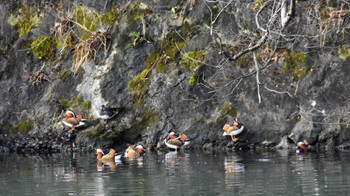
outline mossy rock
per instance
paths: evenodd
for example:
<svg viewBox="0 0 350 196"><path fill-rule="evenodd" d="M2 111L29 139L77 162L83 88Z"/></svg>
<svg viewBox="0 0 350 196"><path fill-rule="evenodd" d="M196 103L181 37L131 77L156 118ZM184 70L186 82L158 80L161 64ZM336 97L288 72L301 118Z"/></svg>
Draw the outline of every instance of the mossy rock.
<svg viewBox="0 0 350 196"><path fill-rule="evenodd" d="M182 69L190 71L195 71L202 63L205 59L205 52L202 50L198 50L200 51L192 51L185 53L182 57L182 58L179 63Z"/></svg>
<svg viewBox="0 0 350 196"><path fill-rule="evenodd" d="M350 58L350 46L348 45L345 45L341 46L338 50L338 52L339 58L343 60L344 62L349 56Z"/></svg>
<svg viewBox="0 0 350 196"><path fill-rule="evenodd" d="M126 14L127 18L126 17L126 22L130 24L131 23L136 21L140 21L142 17L148 16L149 15L153 12L150 7L143 3L139 1L137 1L128 7L130 7L130 9L128 9Z"/></svg>
<svg viewBox="0 0 350 196"><path fill-rule="evenodd" d="M57 40L54 36L50 36L44 35L45 36L41 36L37 39L33 41L31 45L33 54L39 59L43 59L45 61L50 61L54 60L55 54L56 49L58 45Z"/></svg>
<svg viewBox="0 0 350 196"><path fill-rule="evenodd" d="M67 110L70 109L78 113L78 111L82 113L89 113L89 112L91 108L91 101L87 100L85 100L81 97L80 97L77 96L70 99L63 99L59 100L60 105Z"/></svg>
<svg viewBox="0 0 350 196"><path fill-rule="evenodd" d="M195 73L194 73L190 76L189 81L189 85L192 86L192 87L197 85L198 81L198 75Z"/></svg>
<svg viewBox="0 0 350 196"><path fill-rule="evenodd" d="M137 106L141 106L141 105L143 102L144 95L148 89L149 82L148 77L148 75L150 71L150 69L144 69L142 72L137 75L131 80L128 83L128 89L131 90L131 94L134 100L134 104Z"/></svg>
<svg viewBox="0 0 350 196"><path fill-rule="evenodd" d="M27 120L13 124L6 124L2 126L2 129L4 133L19 133L24 134L28 133L31 129L33 125L34 124L32 120Z"/></svg>
<svg viewBox="0 0 350 196"><path fill-rule="evenodd" d="M9 17L7 22L12 26L16 27L18 33L20 37L22 37L26 35L33 29L40 26L43 15L40 10L37 6L31 6L28 4L21 4L17 12L11 14Z"/></svg>
<svg viewBox="0 0 350 196"><path fill-rule="evenodd" d="M298 81L302 79L308 73L308 69L305 62L306 62L306 54L304 53L286 53L286 54L284 57L284 58L281 71L282 71L282 74L288 75L290 72L291 71L293 79L293 80Z"/></svg>

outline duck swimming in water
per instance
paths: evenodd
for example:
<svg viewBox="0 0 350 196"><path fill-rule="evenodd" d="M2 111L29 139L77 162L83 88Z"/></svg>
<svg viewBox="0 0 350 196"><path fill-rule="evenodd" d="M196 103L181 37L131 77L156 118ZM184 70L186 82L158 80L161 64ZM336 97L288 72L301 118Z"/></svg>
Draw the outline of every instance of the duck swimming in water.
<svg viewBox="0 0 350 196"><path fill-rule="evenodd" d="M305 139L304 140L297 143L296 150L297 153L301 153L306 152L309 150L310 150L309 142Z"/></svg>
<svg viewBox="0 0 350 196"><path fill-rule="evenodd" d="M167 147L171 149L176 150L180 149L181 147L185 147L189 145L191 141L186 135L182 133L178 135L173 131L169 131L169 134L165 140L164 138L164 142Z"/></svg>
<svg viewBox="0 0 350 196"><path fill-rule="evenodd" d="M105 155L102 149L100 149L100 148L96 150L97 158L97 160L104 162L113 160L114 161L115 154L115 150L114 149L110 149L109 153Z"/></svg>
<svg viewBox="0 0 350 196"><path fill-rule="evenodd" d="M124 157L129 158L136 158L142 156L146 153L146 150L143 145L139 144L135 145L133 145L127 146L129 147L125 150Z"/></svg>

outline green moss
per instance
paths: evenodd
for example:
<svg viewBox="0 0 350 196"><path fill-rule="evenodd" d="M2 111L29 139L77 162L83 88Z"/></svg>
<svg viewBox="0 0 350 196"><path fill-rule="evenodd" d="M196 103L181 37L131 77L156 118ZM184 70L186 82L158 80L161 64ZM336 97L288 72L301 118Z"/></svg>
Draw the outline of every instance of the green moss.
<svg viewBox="0 0 350 196"><path fill-rule="evenodd" d="M202 61L204 61L205 57L205 54L203 50L198 50L200 51L193 51L185 53L182 57L182 58L179 63L182 68L186 70L190 70L193 71L200 66Z"/></svg>
<svg viewBox="0 0 350 196"><path fill-rule="evenodd" d="M307 74L308 70L305 62L306 60L306 54L304 53L290 53L286 55L285 54L284 58L281 71L282 71L282 74L284 74L288 75L290 72L291 71L293 79L296 81L298 81L302 79Z"/></svg>
<svg viewBox="0 0 350 196"><path fill-rule="evenodd" d="M82 26L84 30L87 30L93 32L99 27L101 21L99 16L97 13L90 10L87 7L83 6L77 6L73 11L73 20L77 23Z"/></svg>
<svg viewBox="0 0 350 196"><path fill-rule="evenodd" d="M237 108L236 108L232 106L231 107L231 103L227 103L227 102L223 104L220 108L220 115L223 116L228 115L237 116L238 111Z"/></svg>
<svg viewBox="0 0 350 196"><path fill-rule="evenodd" d="M133 47L135 47L140 40L141 36L142 35L138 32L130 32L128 35L130 41L126 44L126 49Z"/></svg>
<svg viewBox="0 0 350 196"><path fill-rule="evenodd" d="M69 72L65 70L60 70L58 73L58 77L62 80L64 81L65 80L70 76L70 72Z"/></svg>
<svg viewBox="0 0 350 196"><path fill-rule="evenodd" d="M190 25L186 20L181 27L181 31L183 35L184 38L188 40L192 38L196 33L198 30L200 26L196 25Z"/></svg>
<svg viewBox="0 0 350 196"><path fill-rule="evenodd" d="M114 8L109 11L104 13L101 17L101 22L105 24L111 25L115 24L115 23L117 20L117 12L115 8Z"/></svg>
<svg viewBox="0 0 350 196"><path fill-rule="evenodd" d="M59 100L60 105L62 105L66 110L68 109L72 109L76 112L89 113L89 111L91 108L91 102L87 100L85 100L81 97L76 96L69 99L63 99Z"/></svg>
<svg viewBox="0 0 350 196"><path fill-rule="evenodd" d="M148 86L148 74L150 70L148 69L144 69L140 74L136 75L133 79L128 82L128 89L134 91L142 92L146 90L147 90Z"/></svg>
<svg viewBox="0 0 350 196"><path fill-rule="evenodd" d="M158 59L159 54L160 55L158 51L154 51L156 52L152 52L147 58L145 62L145 69L151 69L155 64Z"/></svg>
<svg viewBox="0 0 350 196"><path fill-rule="evenodd" d="M343 60L344 62L349 56L350 58L350 46L348 45L345 45L341 46L338 50L338 52L339 58Z"/></svg>
<svg viewBox="0 0 350 196"><path fill-rule="evenodd" d="M190 76L189 81L189 85L191 86L195 86L198 82L198 75L194 73Z"/></svg>
<svg viewBox="0 0 350 196"><path fill-rule="evenodd" d="M149 69L144 69L140 74L136 75L133 79L128 82L128 89L131 90L131 95L133 96L135 105L138 106L140 106L143 102L143 97L146 92L148 89L148 83L149 83L148 79L148 75L150 71Z"/></svg>
<svg viewBox="0 0 350 196"><path fill-rule="evenodd" d="M160 114L159 114L155 112L151 108L147 108L141 115L139 119L135 119L132 123L132 127L136 127L138 129L145 129L150 126L151 126L155 123L160 119Z"/></svg>
<svg viewBox="0 0 350 196"><path fill-rule="evenodd" d="M101 134L105 131L104 125L103 127L102 124L96 124L98 125L94 126L94 128L89 130L89 131L84 132L84 135L89 138L93 138L95 139Z"/></svg>
<svg viewBox="0 0 350 196"><path fill-rule="evenodd" d="M24 134L28 133L31 129L33 125L33 121L31 120L27 120L13 124L4 124L2 127L3 132L6 133L19 133Z"/></svg>
<svg viewBox="0 0 350 196"><path fill-rule="evenodd" d="M261 8L264 4L264 0L255 0L251 5L251 9L255 11Z"/></svg>
<svg viewBox="0 0 350 196"><path fill-rule="evenodd" d="M151 11L150 7L143 3L139 1L137 1L131 5L129 11L128 9L126 21L129 23L136 21L140 21L142 17L152 14L152 9Z"/></svg>
<svg viewBox="0 0 350 196"><path fill-rule="evenodd" d="M39 59L43 59L45 61L51 61L54 59L55 55L55 51L58 45L57 43L57 39L53 36L49 36L46 35L42 36L41 36L37 39L33 41L31 45L33 54Z"/></svg>
<svg viewBox="0 0 350 196"><path fill-rule="evenodd" d="M152 125L160 119L160 115L157 113L156 113L151 109L146 109L146 110L143 114L141 118L142 118L142 123L146 125L146 126L150 126Z"/></svg>
<svg viewBox="0 0 350 196"><path fill-rule="evenodd" d="M36 6L32 7L31 6L26 4L22 4L17 12L10 15L8 19L8 23L12 26L16 27L19 35L21 37L27 34L34 28L38 27L40 24L43 17L42 13L40 11Z"/></svg>
<svg viewBox="0 0 350 196"><path fill-rule="evenodd" d="M219 107L219 111L218 115L214 117L213 121L211 123L217 124L218 122L226 116L228 115L232 116L236 116L238 115L238 111L237 108L233 107L230 102L225 102L224 104Z"/></svg>
<svg viewBox="0 0 350 196"><path fill-rule="evenodd" d="M90 110L91 108L91 102L89 101L83 101L81 105L81 106L83 110Z"/></svg>

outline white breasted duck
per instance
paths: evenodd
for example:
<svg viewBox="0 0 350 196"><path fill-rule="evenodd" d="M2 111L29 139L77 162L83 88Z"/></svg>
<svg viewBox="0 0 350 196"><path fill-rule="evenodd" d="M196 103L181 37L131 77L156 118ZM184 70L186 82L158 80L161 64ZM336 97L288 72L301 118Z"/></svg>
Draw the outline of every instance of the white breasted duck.
<svg viewBox="0 0 350 196"><path fill-rule="evenodd" d="M102 149L98 149L96 150L97 158L97 169L98 171L102 171L104 166L108 166L112 171L114 171L116 167L115 160L114 162L115 151L112 149L110 149L109 153L105 155Z"/></svg>
<svg viewBox="0 0 350 196"><path fill-rule="evenodd" d="M310 148L309 143L305 138L304 140L297 143L296 148L296 153L300 153L307 152Z"/></svg>
<svg viewBox="0 0 350 196"><path fill-rule="evenodd" d="M189 145L191 141L190 140L186 135L182 133L178 135L173 131L169 131L169 135L164 140L165 145L169 148L175 150L177 150L181 148L181 147L185 147Z"/></svg>
<svg viewBox="0 0 350 196"><path fill-rule="evenodd" d="M236 121L231 125L226 123L223 128L224 131L223 136L227 136L227 135L231 136L231 138L233 142L237 142L238 140L239 139L235 136L241 133L244 129L244 126L240 123L237 121Z"/></svg>
<svg viewBox="0 0 350 196"><path fill-rule="evenodd" d="M62 121L63 124L69 127L73 130L76 128L82 127L86 125L87 123L87 119L83 119L81 114L76 115L73 111L69 110L64 114L64 119Z"/></svg>
<svg viewBox="0 0 350 196"><path fill-rule="evenodd" d="M99 118L102 119L106 120L114 118L119 112L120 112L121 108L108 108L104 106L106 105L102 105L102 108L99 114L100 114Z"/></svg>
<svg viewBox="0 0 350 196"><path fill-rule="evenodd" d="M125 150L124 157L129 158L135 158L145 155L146 151L146 150L143 145L139 144L135 145L133 145L127 146L129 147Z"/></svg>
<svg viewBox="0 0 350 196"><path fill-rule="evenodd" d="M109 161L114 161L115 154L115 150L114 149L110 149L109 153L105 155L102 149L100 149L100 148L96 150L97 158L97 160L104 162Z"/></svg>

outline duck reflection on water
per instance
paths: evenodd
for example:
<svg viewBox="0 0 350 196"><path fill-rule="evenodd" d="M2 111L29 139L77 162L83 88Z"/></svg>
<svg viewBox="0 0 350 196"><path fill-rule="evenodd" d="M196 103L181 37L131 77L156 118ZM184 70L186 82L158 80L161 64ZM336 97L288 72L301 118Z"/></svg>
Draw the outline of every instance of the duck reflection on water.
<svg viewBox="0 0 350 196"><path fill-rule="evenodd" d="M225 173L227 174L231 173L235 173L244 172L245 170L245 166L244 164L239 162L240 160L241 159L235 156L228 156L230 157L225 157L224 159Z"/></svg>

